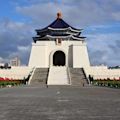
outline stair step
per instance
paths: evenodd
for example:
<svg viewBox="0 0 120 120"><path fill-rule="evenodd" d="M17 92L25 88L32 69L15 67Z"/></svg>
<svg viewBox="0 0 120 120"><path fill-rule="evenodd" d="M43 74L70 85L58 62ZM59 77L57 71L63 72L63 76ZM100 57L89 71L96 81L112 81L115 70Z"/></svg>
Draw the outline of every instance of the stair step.
<svg viewBox="0 0 120 120"><path fill-rule="evenodd" d="M68 85L69 83L67 72L67 67L51 67L50 70L48 78L48 85Z"/></svg>
<svg viewBox="0 0 120 120"><path fill-rule="evenodd" d="M46 85L48 77L48 73L49 69L47 68L36 68L35 70L32 78L30 84L37 84L44 85L42 84Z"/></svg>
<svg viewBox="0 0 120 120"><path fill-rule="evenodd" d="M71 79L71 84L74 85L80 85L87 84L87 80L86 76L84 72L84 69L82 68L69 68Z"/></svg>

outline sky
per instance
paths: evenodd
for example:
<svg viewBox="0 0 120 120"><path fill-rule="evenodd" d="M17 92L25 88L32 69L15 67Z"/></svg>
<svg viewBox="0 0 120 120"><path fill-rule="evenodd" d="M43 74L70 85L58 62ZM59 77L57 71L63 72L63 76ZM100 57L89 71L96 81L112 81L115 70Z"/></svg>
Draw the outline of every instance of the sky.
<svg viewBox="0 0 120 120"><path fill-rule="evenodd" d="M98 65L102 64L110 66L113 66L120 65L120 0L0 0L0 62L9 62L9 60L17 56L21 59L22 64L27 65L29 60L29 57L31 49L32 41L32 37L36 36L35 29L40 29L44 27L45 27L56 19L56 14L59 10L60 11L62 12L63 20L64 20L69 24L74 27L83 29L82 36L88 37L86 39L88 50L91 65Z"/></svg>

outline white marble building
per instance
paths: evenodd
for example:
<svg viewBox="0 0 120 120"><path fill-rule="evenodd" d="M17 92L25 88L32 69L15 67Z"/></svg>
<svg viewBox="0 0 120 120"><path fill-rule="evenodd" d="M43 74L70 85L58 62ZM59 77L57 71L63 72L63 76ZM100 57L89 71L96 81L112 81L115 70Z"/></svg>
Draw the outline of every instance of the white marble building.
<svg viewBox="0 0 120 120"><path fill-rule="evenodd" d="M51 66L57 66L57 62L56 65L53 63L58 60L58 66L62 65L62 61L66 67L80 68L83 67L83 68L90 67L89 59L88 55L87 48L85 40L85 37L81 37L80 35L82 31L82 29L77 29L72 27L63 21L59 12L57 15L57 19L51 24L47 27L39 30L36 30L38 36L33 38L34 39L34 43L32 43L32 48L30 56L29 65L31 67L37 67L50 68ZM61 63L59 63L60 61Z"/></svg>
<svg viewBox="0 0 120 120"><path fill-rule="evenodd" d="M110 69L109 70L107 66L91 66L88 54L87 45L85 40L86 38L81 36L82 29L77 29L71 26L65 22L62 18L62 17L61 13L57 13L57 17L56 20L46 27L42 29L36 29L37 35L35 38L34 36L32 46L28 67L27 66L25 70L24 67L18 67L14 69L16 70L11 69L11 70L6 72L6 71L1 69L2 76L5 77L11 76L16 79L19 78L19 79L24 77L32 73L29 82L29 84L38 83L42 84L55 85L69 85L73 84L74 85L78 84L89 83L88 75L89 76L90 75L94 77L96 79L104 79L108 78L115 79L113 78L119 79L120 77L120 69ZM14 74L13 76L13 71L15 71ZM19 71L22 70L22 72Z"/></svg>
<svg viewBox="0 0 120 120"><path fill-rule="evenodd" d="M55 21L46 27L42 29L36 29L37 35L38 36L33 38L34 42L32 44L31 55L30 53L29 67L44 68L49 68L48 83L49 84L51 84L50 79L57 79L57 77L61 77L59 78L63 79L61 73L59 76L58 72L60 71L59 67L62 66L66 67L66 71L65 69L61 69L61 71L64 71L63 74L67 71L68 75L68 77L67 79L70 79L69 68L81 68L83 69L86 76L87 77L90 75L97 79L102 78L119 78L120 76L120 70L111 70L106 67L108 66L91 66L88 54L87 45L84 37L81 36L82 29L77 29L67 24L62 18L62 17L61 13L57 13L57 17ZM55 84L58 84L62 81L59 81ZM66 82L67 84L70 83L70 80L69 81L69 82ZM53 85L55 83L53 81L52 83ZM58 69L54 68L57 67ZM54 75L55 73L56 75L56 76Z"/></svg>

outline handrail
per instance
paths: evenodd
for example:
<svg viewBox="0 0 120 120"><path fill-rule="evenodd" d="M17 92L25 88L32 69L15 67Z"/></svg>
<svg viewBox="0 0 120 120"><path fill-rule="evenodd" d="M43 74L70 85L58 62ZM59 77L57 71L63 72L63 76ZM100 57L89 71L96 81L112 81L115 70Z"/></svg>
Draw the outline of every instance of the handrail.
<svg viewBox="0 0 120 120"><path fill-rule="evenodd" d="M88 77L84 68L82 68L84 74L87 80L88 84L90 84L90 81Z"/></svg>
<svg viewBox="0 0 120 120"><path fill-rule="evenodd" d="M69 80L69 84L71 85L71 79L69 67L67 67L67 72Z"/></svg>
<svg viewBox="0 0 120 120"><path fill-rule="evenodd" d="M28 82L28 85L30 85L30 83L34 74L36 68L34 67L33 66L33 70L32 70L30 78Z"/></svg>

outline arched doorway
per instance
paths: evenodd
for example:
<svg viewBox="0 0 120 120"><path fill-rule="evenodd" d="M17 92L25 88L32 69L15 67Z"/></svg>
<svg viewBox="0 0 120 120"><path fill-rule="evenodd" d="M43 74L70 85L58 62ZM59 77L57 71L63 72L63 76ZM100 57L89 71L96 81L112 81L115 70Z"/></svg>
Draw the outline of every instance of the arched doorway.
<svg viewBox="0 0 120 120"><path fill-rule="evenodd" d="M65 66L66 63L64 62L66 61L65 58L66 60L64 52L60 51L56 51L53 56L53 66Z"/></svg>

